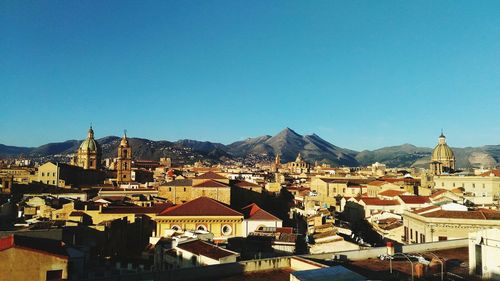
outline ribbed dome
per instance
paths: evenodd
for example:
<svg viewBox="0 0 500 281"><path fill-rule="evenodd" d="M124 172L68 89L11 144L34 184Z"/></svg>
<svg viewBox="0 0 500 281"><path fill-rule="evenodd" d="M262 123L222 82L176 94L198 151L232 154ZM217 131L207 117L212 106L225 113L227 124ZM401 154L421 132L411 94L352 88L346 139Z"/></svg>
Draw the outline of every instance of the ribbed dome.
<svg viewBox="0 0 500 281"><path fill-rule="evenodd" d="M447 160L454 159L454 154L450 147L445 143L443 144L438 144L434 149L432 155L432 160L438 161L441 160Z"/></svg>
<svg viewBox="0 0 500 281"><path fill-rule="evenodd" d="M84 140L80 146L80 151L85 152L89 151L90 152L96 152L99 150L99 146L97 142L93 139L88 139Z"/></svg>
<svg viewBox="0 0 500 281"><path fill-rule="evenodd" d="M450 147L447 145L446 141L446 137L445 137L442 132L439 137L439 141L437 145L434 149L432 153L432 161L453 160L455 159L454 154Z"/></svg>
<svg viewBox="0 0 500 281"><path fill-rule="evenodd" d="M94 136L94 132L91 125L91 127L89 129L87 139L82 142L79 148L80 151L83 152L95 152L97 153L100 149L100 148L97 142L95 141Z"/></svg>

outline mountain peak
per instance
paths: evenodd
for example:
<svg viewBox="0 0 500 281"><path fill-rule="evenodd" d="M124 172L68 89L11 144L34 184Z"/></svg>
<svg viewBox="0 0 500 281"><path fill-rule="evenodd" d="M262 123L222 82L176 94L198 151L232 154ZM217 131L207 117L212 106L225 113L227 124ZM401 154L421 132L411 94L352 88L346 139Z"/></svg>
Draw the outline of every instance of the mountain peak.
<svg viewBox="0 0 500 281"><path fill-rule="evenodd" d="M287 127L281 131L277 134L277 136L280 135L291 135L289 134L297 136L302 137L301 135L296 132L292 129L288 127Z"/></svg>

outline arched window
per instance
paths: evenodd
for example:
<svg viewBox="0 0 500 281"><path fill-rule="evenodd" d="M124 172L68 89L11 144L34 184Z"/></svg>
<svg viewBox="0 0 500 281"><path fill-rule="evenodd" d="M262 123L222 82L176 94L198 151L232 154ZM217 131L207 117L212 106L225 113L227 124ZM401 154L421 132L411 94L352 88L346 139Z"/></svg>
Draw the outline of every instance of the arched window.
<svg viewBox="0 0 500 281"><path fill-rule="evenodd" d="M201 224L197 226L196 230L201 231L207 231L207 227L205 225Z"/></svg>
<svg viewBox="0 0 500 281"><path fill-rule="evenodd" d="M178 225L174 225L170 228L175 231L180 231L181 229L182 228Z"/></svg>
<svg viewBox="0 0 500 281"><path fill-rule="evenodd" d="M126 158L128 157L128 150L124 149L123 152L123 157Z"/></svg>

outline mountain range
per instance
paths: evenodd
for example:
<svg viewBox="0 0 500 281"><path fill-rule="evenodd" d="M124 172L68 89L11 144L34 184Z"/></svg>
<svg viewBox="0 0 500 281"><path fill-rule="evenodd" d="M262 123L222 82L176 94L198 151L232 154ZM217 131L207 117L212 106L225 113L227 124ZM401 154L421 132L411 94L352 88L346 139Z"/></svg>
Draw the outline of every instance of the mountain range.
<svg viewBox="0 0 500 281"><path fill-rule="evenodd" d="M192 163L199 160L207 160L213 163L217 163L229 160L238 160L257 157L261 160L270 161L279 153L283 162L294 161L299 152L305 160L312 163L317 162L331 164L335 166L365 166L377 162L383 163L391 167L427 167L433 148L419 147L409 144L381 148L374 150L365 150L360 152L336 146L316 135L301 135L290 128L286 128L274 136L266 135L235 142L227 145L205 141L188 140L186 139L173 142L167 141L156 141L139 138L129 138L129 142L132 147L134 159L157 160L161 157L170 157L177 164ZM69 140L64 142L51 143L36 147L21 147L9 146L0 144L0 158L21 157L46 160L55 157L68 157L74 154L82 140ZM500 165L500 145L488 145L479 147L453 148L457 162L457 167L464 168L484 166L485 167L495 167ZM120 138L115 136L109 136L97 140L102 148L103 158L111 158L116 157Z"/></svg>

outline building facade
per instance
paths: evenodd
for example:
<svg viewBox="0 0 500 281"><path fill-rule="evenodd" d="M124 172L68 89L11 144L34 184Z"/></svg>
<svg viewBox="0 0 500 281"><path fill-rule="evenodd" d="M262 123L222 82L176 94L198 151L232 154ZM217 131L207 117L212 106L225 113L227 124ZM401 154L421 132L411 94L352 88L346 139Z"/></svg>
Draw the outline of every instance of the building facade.
<svg viewBox="0 0 500 281"><path fill-rule="evenodd" d="M116 170L117 170L117 183L128 183L132 181L132 150L130 146L125 132L120 142L118 149L118 154Z"/></svg>
<svg viewBox="0 0 500 281"><path fill-rule="evenodd" d="M94 131L91 125L88 131L87 137L81 144L77 151L76 160L72 163L84 169L90 169L95 170L100 168L101 162L101 148L97 141L94 138Z"/></svg>
<svg viewBox="0 0 500 281"><path fill-rule="evenodd" d="M455 157L453 152L446 142L446 138L442 132L438 139L438 143L434 149L432 155L430 165L430 170L433 175L440 175L444 173L451 173L455 171Z"/></svg>

